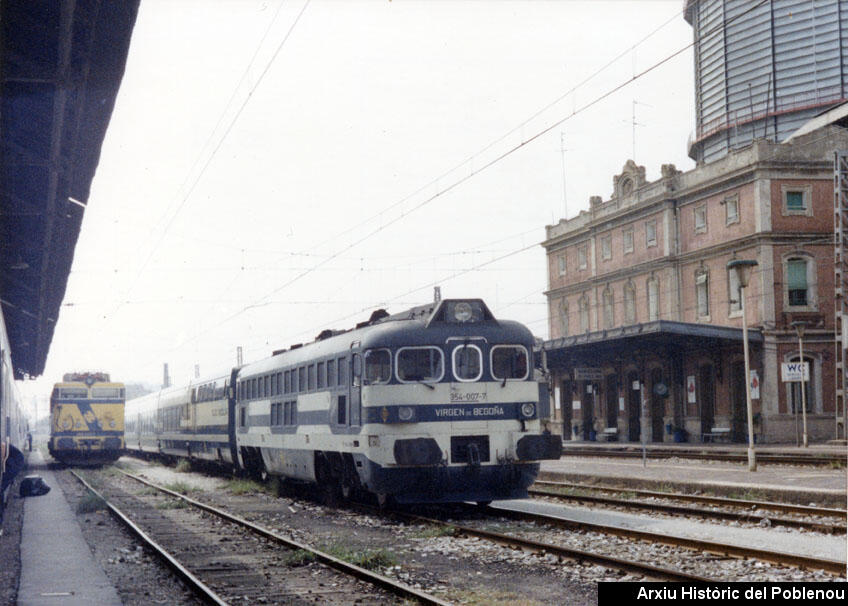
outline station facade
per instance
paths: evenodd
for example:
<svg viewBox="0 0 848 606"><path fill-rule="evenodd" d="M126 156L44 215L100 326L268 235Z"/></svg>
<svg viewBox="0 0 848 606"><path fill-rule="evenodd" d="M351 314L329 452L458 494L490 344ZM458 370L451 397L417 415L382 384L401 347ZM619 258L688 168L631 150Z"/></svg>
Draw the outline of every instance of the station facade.
<svg viewBox="0 0 848 606"><path fill-rule="evenodd" d="M644 168L629 160L614 178L611 198L591 197L589 210L546 228L549 328L550 339L542 345L553 380L553 422L566 440L608 439L653 442L726 440L747 442L747 425L740 289L735 274L726 267L731 259L757 261L744 296L749 333L754 431L757 441L791 443L801 439L803 399L810 442L845 436L835 412L834 223L834 149L848 149L847 130L830 124L784 144L759 139L711 163L683 172L664 164L659 180L647 182ZM810 367L808 382L783 382L783 363L800 362L798 326L803 326L803 359Z"/></svg>

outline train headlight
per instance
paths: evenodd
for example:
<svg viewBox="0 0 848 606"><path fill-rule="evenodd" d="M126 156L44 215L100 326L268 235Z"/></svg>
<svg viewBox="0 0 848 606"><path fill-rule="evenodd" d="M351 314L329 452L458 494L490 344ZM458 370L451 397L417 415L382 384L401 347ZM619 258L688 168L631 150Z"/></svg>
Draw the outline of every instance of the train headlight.
<svg viewBox="0 0 848 606"><path fill-rule="evenodd" d="M455 305L454 310L454 318L459 322L466 322L472 319L473 315L473 311L471 305L466 302L460 302Z"/></svg>
<svg viewBox="0 0 848 606"><path fill-rule="evenodd" d="M402 406L398 408L398 417L401 422L411 422L414 417L414 409L409 406Z"/></svg>
<svg viewBox="0 0 848 606"><path fill-rule="evenodd" d="M529 402L521 404L521 413L522 417L526 418L530 418L534 416L535 412L535 405Z"/></svg>

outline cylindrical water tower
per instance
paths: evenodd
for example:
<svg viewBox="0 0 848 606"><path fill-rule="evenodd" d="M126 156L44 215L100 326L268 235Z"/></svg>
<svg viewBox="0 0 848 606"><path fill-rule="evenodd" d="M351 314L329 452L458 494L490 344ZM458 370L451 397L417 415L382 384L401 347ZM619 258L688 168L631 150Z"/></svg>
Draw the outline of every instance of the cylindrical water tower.
<svg viewBox="0 0 848 606"><path fill-rule="evenodd" d="M848 0L687 0L685 16L694 29L695 48L696 130L689 143L689 155L700 164L721 158L731 150L747 145L757 138L782 141L812 117L848 99Z"/></svg>

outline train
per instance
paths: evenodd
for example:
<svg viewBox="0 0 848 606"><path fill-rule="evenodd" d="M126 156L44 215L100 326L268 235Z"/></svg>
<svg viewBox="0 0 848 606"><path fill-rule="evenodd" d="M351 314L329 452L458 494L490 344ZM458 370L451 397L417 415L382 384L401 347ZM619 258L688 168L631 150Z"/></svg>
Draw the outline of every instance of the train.
<svg viewBox="0 0 848 606"><path fill-rule="evenodd" d="M23 451L27 434L29 430L28 422L23 412L21 393L15 381L8 336L2 312L0 315L0 523L3 518L3 513L12 481L23 465Z"/></svg>
<svg viewBox="0 0 848 606"><path fill-rule="evenodd" d="M104 372L65 373L62 381L54 384L50 399L50 436L47 449L53 458L68 465L101 465L116 461L121 455L125 446L124 429L125 387L123 383L111 381L109 374Z"/></svg>
<svg viewBox="0 0 848 606"><path fill-rule="evenodd" d="M352 330L323 330L314 341L274 352L269 357L175 387L168 388L127 402L126 444L128 452L213 463L262 478L275 477L284 482L312 484L334 499L373 498L380 504L478 502L525 497L538 472L540 460L560 458L562 439L548 430L549 403L546 381L540 381L534 360L532 332L518 322L496 319L482 299L444 299L394 314L379 309Z"/></svg>

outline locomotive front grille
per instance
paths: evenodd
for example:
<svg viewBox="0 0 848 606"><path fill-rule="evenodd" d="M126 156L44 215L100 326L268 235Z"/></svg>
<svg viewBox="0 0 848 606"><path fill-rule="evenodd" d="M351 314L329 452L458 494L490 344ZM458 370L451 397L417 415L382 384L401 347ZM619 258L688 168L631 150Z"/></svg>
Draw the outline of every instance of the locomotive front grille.
<svg viewBox="0 0 848 606"><path fill-rule="evenodd" d="M466 463L477 464L483 462L489 462L490 458L489 439L488 435L480 436L455 436L451 438L451 463Z"/></svg>

